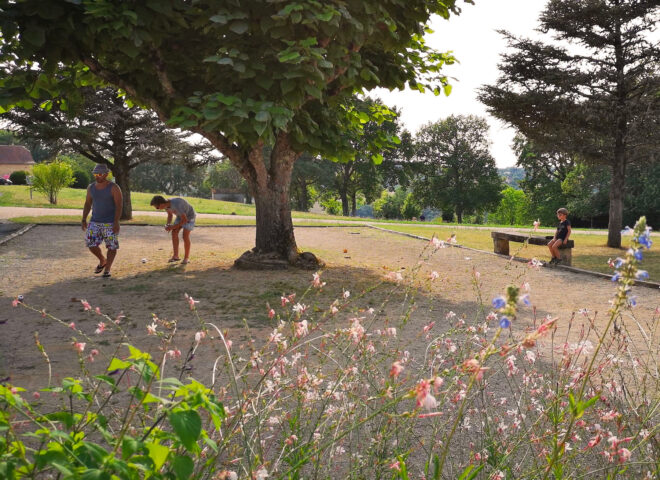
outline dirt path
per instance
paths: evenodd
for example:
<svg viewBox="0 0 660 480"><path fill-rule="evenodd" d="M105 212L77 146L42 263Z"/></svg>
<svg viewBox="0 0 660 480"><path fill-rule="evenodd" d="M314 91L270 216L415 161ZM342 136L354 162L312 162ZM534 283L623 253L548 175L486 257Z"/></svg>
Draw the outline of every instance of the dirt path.
<svg viewBox="0 0 660 480"><path fill-rule="evenodd" d="M75 373L78 368L71 337L105 348L121 340L116 334L94 334L101 317L84 311L79 300L85 299L113 318L121 312L127 317L121 321L134 342L144 348L157 348L156 338L146 336L146 327L152 320L152 314L179 322L180 349L186 348L200 324L184 299L184 292L196 298L199 317L226 330L230 338L241 341L246 338L242 325L246 321L255 337L263 338L273 329L274 321L267 318L267 305L279 307L280 295L297 292L299 300L322 312L346 289L351 291L351 310L381 305L386 295L382 288L357 297L370 286L380 282L387 270L401 270L405 275L418 264L425 242L366 228L295 228L299 247L314 252L328 263L322 276L327 285L321 295L311 294L301 299L311 280L311 271L246 272L231 269L232 261L254 242L254 227L196 228L193 235L192 263L186 266L170 266L166 262L170 252L170 240L161 227L124 226L112 280L105 280L91 274L95 261L84 246L80 228L69 226L37 226L20 237L0 246L0 378L10 377L12 383L34 389L44 384L47 370L44 362L36 348L33 333L37 332L50 358L55 380ZM610 281L549 268L538 270L488 254L456 248L439 249L422 267L425 277L432 269L440 274L430 290L417 297L411 325L414 331L433 320L443 324L447 312L452 311L470 321L480 320L472 279L475 269L479 273L484 303L503 292L506 285L529 282L537 320L551 313L559 317L562 331L566 329L570 318L580 309L597 312L596 324L602 324L615 288ZM660 304L660 291L647 288L634 289L638 305L634 311L638 318L649 319ZM85 339L77 332L23 308L12 308L11 301L19 294L24 295L27 303L54 315L67 324L71 321L90 338ZM378 319L384 325L395 325L404 306L392 301ZM195 375L202 380L207 377L212 356L197 360ZM533 309L523 310L516 326L518 330L533 323ZM420 339L410 337L411 349L423 348ZM349 312L336 316L336 322L345 322Z"/></svg>

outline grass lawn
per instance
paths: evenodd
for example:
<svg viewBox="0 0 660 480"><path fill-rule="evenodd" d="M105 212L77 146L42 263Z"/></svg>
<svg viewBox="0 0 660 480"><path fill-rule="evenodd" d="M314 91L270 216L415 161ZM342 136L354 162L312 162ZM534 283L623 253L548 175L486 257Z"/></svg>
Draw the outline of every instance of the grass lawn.
<svg viewBox="0 0 660 480"><path fill-rule="evenodd" d="M608 259L624 255L627 248L621 249L606 247L607 236L584 233L574 229L570 238L576 242L573 251L573 266L588 270L611 274L612 270L608 265ZM429 238L433 235L444 241L454 233L459 244L480 250L493 251L493 244L489 229L463 229L457 230L450 226L439 226L435 228L429 228L401 225L389 225L383 227L393 230ZM660 249L657 245L660 240L654 237L656 245L649 250L644 252L644 259L641 268L648 271L650 281L660 282ZM547 247L510 242L510 254L525 258L536 258L549 261L550 257ZM626 245L631 237L623 237L622 243Z"/></svg>
<svg viewBox="0 0 660 480"><path fill-rule="evenodd" d="M42 216L30 216L14 217L10 220L15 223L26 224L36 223L39 224L79 224L79 217L70 215L44 215ZM255 218L197 218L195 224L199 226L211 226L215 225L222 226L255 226ZM122 221L122 225L131 225L133 224L144 225L164 226L166 218L165 214L160 216L136 215L129 221ZM340 222L309 219L301 218L303 219L294 219L294 226L355 226L355 222Z"/></svg>

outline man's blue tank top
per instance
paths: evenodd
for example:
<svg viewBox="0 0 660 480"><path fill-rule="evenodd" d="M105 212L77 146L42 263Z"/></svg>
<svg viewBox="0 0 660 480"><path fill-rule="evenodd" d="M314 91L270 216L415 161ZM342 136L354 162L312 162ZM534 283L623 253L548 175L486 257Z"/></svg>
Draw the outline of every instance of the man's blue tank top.
<svg viewBox="0 0 660 480"><path fill-rule="evenodd" d="M110 181L108 186L100 190L96 188L96 183L91 184L89 188L93 200L91 221L99 223L113 223L116 209L114 199L112 195L112 190L115 184Z"/></svg>

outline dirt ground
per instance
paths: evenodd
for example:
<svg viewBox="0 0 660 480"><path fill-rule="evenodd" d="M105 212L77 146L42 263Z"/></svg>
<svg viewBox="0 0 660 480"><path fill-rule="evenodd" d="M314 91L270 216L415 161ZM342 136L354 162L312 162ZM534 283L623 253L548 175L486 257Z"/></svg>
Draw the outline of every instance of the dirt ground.
<svg viewBox="0 0 660 480"><path fill-rule="evenodd" d="M434 320L442 325L449 310L469 321L482 323L492 298L503 293L506 285L530 282L533 307L522 310L514 328L518 332L549 314L559 317L560 331L566 331L571 317L582 318L581 308L596 314L596 327L603 326L615 287L609 280L548 268L535 269L487 253L458 248L438 249L430 259L423 260L424 241L363 227L296 227L298 247L311 251L328 263L321 276L327 284L321 294L314 291L304 295L314 272L294 270L284 271L242 271L231 268L234 259L254 244L254 227L200 227L194 230L191 262L188 266L168 265L171 243L162 227L123 226L119 250L111 280L92 274L96 261L84 246L81 228L69 226L38 226L0 247L0 379L33 391L47 383L47 365L35 344L36 331L50 360L54 382L77 373L79 367L72 343L74 338L100 350L99 369L108 347L121 340L115 333L94 334L101 316L82 310L81 298L113 318L123 312L122 324L134 345L147 350L157 348L158 339L147 335L146 326L152 322L152 314L178 322L180 350L185 351L202 321L215 323L236 342L246 340L245 323L255 338L264 339L277 322L267 317L268 305L279 308L281 294L298 293L298 300L322 312L347 289L351 292L349 309L333 321L342 322L359 308L378 307L389 297L390 301L377 318L384 326L395 325L405 308L405 292L388 297L389 286L370 290L389 270L411 272L421 260L421 279L434 269L441 277L415 297L415 310L409 323L413 331ZM635 317L649 320L660 305L660 290L635 287L636 302ZM26 304L59 318L63 324L21 307L13 308L11 302L18 295L24 295ZM196 360L194 376L202 381L209 375L212 356ZM474 270L480 272L481 294L487 310L480 312L473 280ZM426 347L418 335L406 339L412 352ZM184 298L186 292L198 301L196 316ZM73 321L80 332L65 327Z"/></svg>

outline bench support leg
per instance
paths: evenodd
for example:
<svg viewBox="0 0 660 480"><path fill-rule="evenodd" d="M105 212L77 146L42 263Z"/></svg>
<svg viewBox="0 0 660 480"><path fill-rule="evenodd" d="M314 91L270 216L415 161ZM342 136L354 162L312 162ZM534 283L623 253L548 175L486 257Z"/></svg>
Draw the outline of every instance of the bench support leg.
<svg viewBox="0 0 660 480"><path fill-rule="evenodd" d="M572 264L572 249L570 248L564 248L566 249L561 249L559 250L560 254L561 264L564 265L571 266Z"/></svg>
<svg viewBox="0 0 660 480"><path fill-rule="evenodd" d="M508 256L509 254L509 240L505 239L497 238L493 238L494 249L494 253L506 255Z"/></svg>

